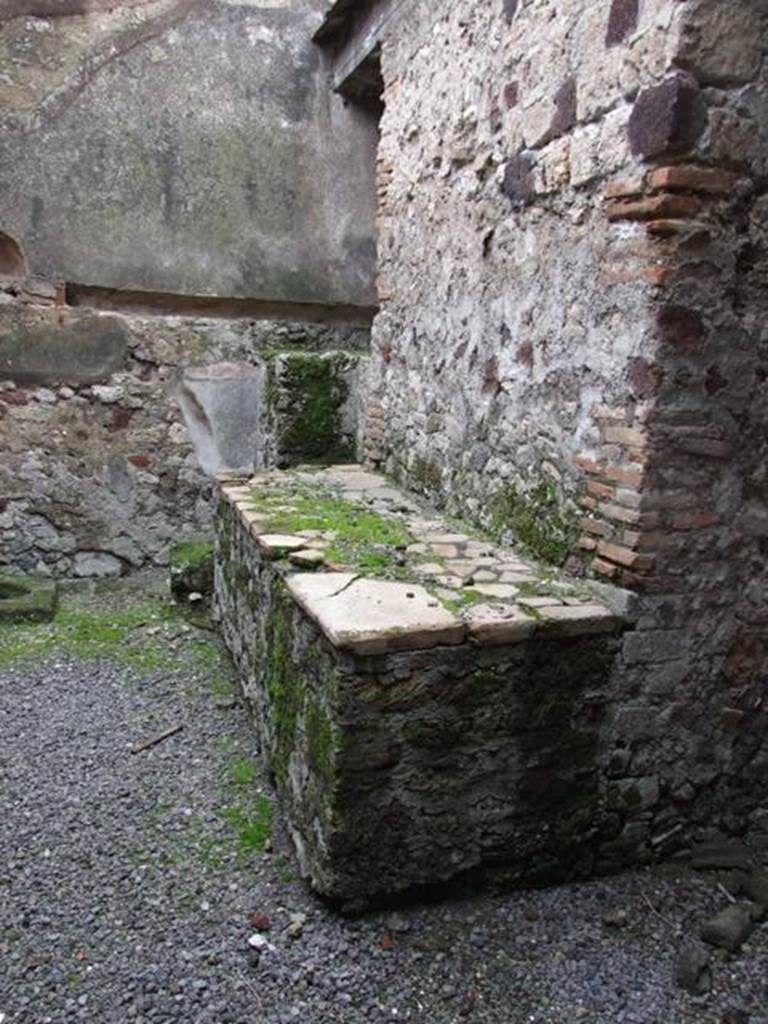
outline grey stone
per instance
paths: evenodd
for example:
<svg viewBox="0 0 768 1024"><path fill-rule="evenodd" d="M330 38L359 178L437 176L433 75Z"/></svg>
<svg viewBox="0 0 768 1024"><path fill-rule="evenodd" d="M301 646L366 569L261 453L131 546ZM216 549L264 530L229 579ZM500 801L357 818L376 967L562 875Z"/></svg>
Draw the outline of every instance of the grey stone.
<svg viewBox="0 0 768 1024"><path fill-rule="evenodd" d="M754 854L747 846L740 842L728 841L723 842L701 843L693 847L691 855L692 865L698 869L748 869L754 863Z"/></svg>
<svg viewBox="0 0 768 1024"><path fill-rule="evenodd" d="M726 949L731 952L738 950L751 933L754 926L751 915L744 906L735 904L726 908L701 925L701 938L708 943Z"/></svg>
<svg viewBox="0 0 768 1024"><path fill-rule="evenodd" d="M657 805L659 801L659 781L657 776L649 776L612 781L608 788L609 806L622 809L626 812L637 812L649 809Z"/></svg>
<svg viewBox="0 0 768 1024"><path fill-rule="evenodd" d="M128 337L126 330L117 318L105 316L88 316L61 324L46 322L37 324L18 321L14 324L0 327L0 374L21 383L53 382L88 383L104 380L124 366Z"/></svg>
<svg viewBox="0 0 768 1024"><path fill-rule="evenodd" d="M688 941L681 949L675 961L674 976L676 984L690 992L696 994L708 991L712 987L711 959L707 951L700 944Z"/></svg>
<svg viewBox="0 0 768 1024"><path fill-rule="evenodd" d="M756 868L751 873L746 880L744 888L749 897L758 904L768 909L768 869L764 868Z"/></svg>
<svg viewBox="0 0 768 1024"><path fill-rule="evenodd" d="M73 569L74 575L80 577L106 577L119 576L123 571L123 563L117 558L107 552L87 551L80 551L75 554Z"/></svg>
<svg viewBox="0 0 768 1024"><path fill-rule="evenodd" d="M536 630L536 620L519 608L488 605L472 605L465 611L464 616L471 637L481 644L517 643L530 638Z"/></svg>

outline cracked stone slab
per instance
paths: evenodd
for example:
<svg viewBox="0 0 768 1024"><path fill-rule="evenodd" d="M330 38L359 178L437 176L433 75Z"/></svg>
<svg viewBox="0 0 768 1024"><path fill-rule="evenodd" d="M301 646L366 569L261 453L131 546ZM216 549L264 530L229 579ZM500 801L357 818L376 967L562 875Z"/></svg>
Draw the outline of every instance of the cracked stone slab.
<svg viewBox="0 0 768 1024"><path fill-rule="evenodd" d="M285 580L289 592L335 646L363 654L377 654L391 651L424 649L436 646L462 643L466 634L466 626L419 585L359 577L348 573L321 575L299 573Z"/></svg>

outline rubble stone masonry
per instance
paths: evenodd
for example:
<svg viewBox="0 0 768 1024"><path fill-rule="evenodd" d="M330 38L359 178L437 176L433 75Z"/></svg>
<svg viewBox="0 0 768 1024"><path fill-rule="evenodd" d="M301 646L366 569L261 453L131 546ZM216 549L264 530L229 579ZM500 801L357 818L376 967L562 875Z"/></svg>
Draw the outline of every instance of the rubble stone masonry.
<svg viewBox="0 0 768 1024"><path fill-rule="evenodd" d="M619 775L659 780L660 803L648 806L644 834L617 835L617 848L659 850L678 843L689 826L742 833L760 826L759 798L768 779L765 667L768 650L766 463L768 168L768 4L763 0L619 0L562 4L549 0L448 1L436 9L417 4L391 30L381 54L386 100L379 160L379 314L375 322L367 421L366 457L401 480L479 521L527 528L530 544L569 558L569 566L630 591L636 629L625 637L615 673L616 713L606 726Z"/></svg>

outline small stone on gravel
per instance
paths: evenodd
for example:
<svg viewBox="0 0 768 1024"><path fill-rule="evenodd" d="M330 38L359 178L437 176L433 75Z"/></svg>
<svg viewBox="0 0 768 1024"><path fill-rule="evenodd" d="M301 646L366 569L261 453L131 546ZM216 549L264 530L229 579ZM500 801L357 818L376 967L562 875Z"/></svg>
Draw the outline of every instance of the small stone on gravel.
<svg viewBox="0 0 768 1024"><path fill-rule="evenodd" d="M726 908L713 917L703 923L701 927L701 936L704 941L732 952L736 951L750 935L753 929L752 917L748 910L742 905L735 904Z"/></svg>
<svg viewBox="0 0 768 1024"><path fill-rule="evenodd" d="M712 976L710 967L711 959L709 953L698 943L688 942L681 949L675 963L675 983L693 994L707 992L712 986Z"/></svg>

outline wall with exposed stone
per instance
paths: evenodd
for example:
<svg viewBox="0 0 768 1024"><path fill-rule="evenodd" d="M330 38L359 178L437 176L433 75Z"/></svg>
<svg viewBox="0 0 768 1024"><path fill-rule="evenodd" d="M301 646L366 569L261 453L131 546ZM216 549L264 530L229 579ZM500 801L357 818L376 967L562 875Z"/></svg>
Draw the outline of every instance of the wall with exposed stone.
<svg viewBox="0 0 768 1024"><path fill-rule="evenodd" d="M117 575L148 564L166 564L169 547L179 539L211 528L214 474L230 469L250 471L267 463L289 463L318 456L312 445L318 435L327 446L329 437L350 457L354 452L357 427L357 366L368 344L368 327L354 324L129 316L8 303L0 308L0 565L63 576ZM286 379L285 366L297 360L316 377L311 397L323 407L324 419L306 423L306 446L282 442L307 400L306 382Z"/></svg>
<svg viewBox="0 0 768 1024"><path fill-rule="evenodd" d="M617 832L616 849L663 851L680 842L687 828L768 834L761 793L768 777L768 722L761 692L768 639L766 591L766 276L765 174L767 154L766 3L647 0L560 4L547 0L449 1L437 11L417 2L392 23L381 54L387 101L379 166L380 313L375 322L367 413L366 450L371 461L458 511L511 532L544 555L628 589L637 628L625 637L615 676L617 704L610 726L615 771L659 793L628 833Z"/></svg>
<svg viewBox="0 0 768 1024"><path fill-rule="evenodd" d="M172 541L211 526L211 479L218 472L317 458L320 451L348 458L356 452L358 360L366 348L373 302L376 120L333 94L328 61L312 40L325 0L14 0L0 5L0 552L0 565L61 575L109 575L165 560Z"/></svg>

